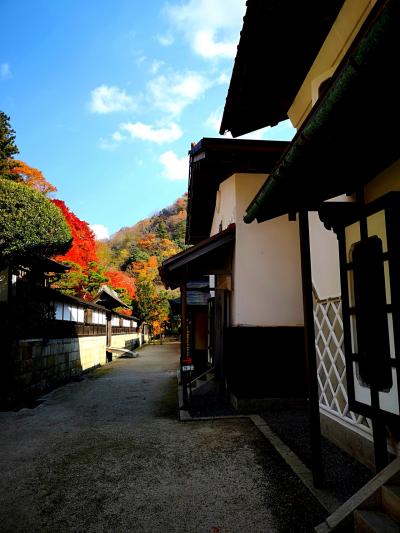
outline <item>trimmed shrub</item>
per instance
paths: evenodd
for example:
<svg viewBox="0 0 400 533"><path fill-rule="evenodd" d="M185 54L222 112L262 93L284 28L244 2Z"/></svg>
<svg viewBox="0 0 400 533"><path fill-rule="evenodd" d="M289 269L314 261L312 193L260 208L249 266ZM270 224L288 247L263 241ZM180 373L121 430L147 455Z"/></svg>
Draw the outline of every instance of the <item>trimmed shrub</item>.
<svg viewBox="0 0 400 533"><path fill-rule="evenodd" d="M22 184L0 178L0 257L5 260L22 256L49 257L56 254L65 253L70 247L72 240L72 236L67 223L59 209L41 193Z"/></svg>

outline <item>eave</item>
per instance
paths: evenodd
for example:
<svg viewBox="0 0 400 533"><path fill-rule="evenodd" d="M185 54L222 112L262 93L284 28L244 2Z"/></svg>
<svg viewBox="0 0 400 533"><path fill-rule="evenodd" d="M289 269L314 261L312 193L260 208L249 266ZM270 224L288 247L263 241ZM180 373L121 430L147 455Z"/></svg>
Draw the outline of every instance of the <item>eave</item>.
<svg viewBox="0 0 400 533"><path fill-rule="evenodd" d="M266 126L273 126L287 118L287 112L304 78L343 4L343 0L331 0L304 2L294 2L290 0L247 0L247 8L224 110L220 131L221 135L230 130L233 138Z"/></svg>
<svg viewBox="0 0 400 533"><path fill-rule="evenodd" d="M128 305L123 302L115 291L106 285L103 285L96 296L93 298L93 302L103 306L109 309L112 309L118 307L123 307L127 309L132 309Z"/></svg>
<svg viewBox="0 0 400 533"><path fill-rule="evenodd" d="M213 236L164 261L159 270L162 281L167 287L174 288L178 287L190 280L195 280L205 275L218 274L230 274L231 270L233 249L235 243L236 227L232 223L228 228Z"/></svg>
<svg viewBox="0 0 400 533"><path fill-rule="evenodd" d="M317 209L321 202L339 195L352 193L362 187L380 172L400 157L400 145L398 141L398 126L400 119L400 83L395 66L395 59L400 57L400 4L395 0L387 0L376 5L353 44L317 103L259 192L247 209L245 222L249 223L256 218L260 222L280 215L305 209Z"/></svg>

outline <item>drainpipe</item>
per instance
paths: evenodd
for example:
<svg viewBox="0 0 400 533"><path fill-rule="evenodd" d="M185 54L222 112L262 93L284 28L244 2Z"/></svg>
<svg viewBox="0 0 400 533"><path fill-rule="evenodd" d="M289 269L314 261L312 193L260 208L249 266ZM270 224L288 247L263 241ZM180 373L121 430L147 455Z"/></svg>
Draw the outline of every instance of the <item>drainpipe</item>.
<svg viewBox="0 0 400 533"><path fill-rule="evenodd" d="M303 298L303 306L305 337L305 348L308 379L309 407L310 433L312 460L312 473L314 486L318 488L323 486L323 469L321 449L321 439L317 374L316 352L315 345L314 322L312 291L312 280L308 213L305 209L299 212L299 225L301 260L302 286Z"/></svg>

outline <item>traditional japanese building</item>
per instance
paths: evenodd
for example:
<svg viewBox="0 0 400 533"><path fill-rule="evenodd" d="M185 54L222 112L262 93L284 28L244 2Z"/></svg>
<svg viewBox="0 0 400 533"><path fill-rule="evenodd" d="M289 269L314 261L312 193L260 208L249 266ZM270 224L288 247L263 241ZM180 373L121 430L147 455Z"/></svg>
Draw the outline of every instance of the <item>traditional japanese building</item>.
<svg viewBox="0 0 400 533"><path fill-rule="evenodd" d="M163 262L162 271L163 280L171 287L181 286L182 302L189 302L190 294L189 283L201 275L209 275L211 295L208 307L208 361L216 373L221 389L228 393L236 406L262 397L266 403L305 398L306 390L305 381L304 340L299 248L297 224L284 217L258 225L247 225L242 221L246 206L264 181L288 144L284 142L249 141L205 138L190 148L190 171L188 199L187 242L195 246ZM183 359L187 352L183 332ZM191 323L188 332L196 330L196 323ZM293 373L286 372L289 367L293 369Z"/></svg>
<svg viewBox="0 0 400 533"><path fill-rule="evenodd" d="M320 420L324 433L362 461L375 464L378 471L388 463L388 451L396 454L396 441L400 439L399 380L400 342L399 261L400 241L398 235L400 204L400 144L397 138L397 126L400 118L399 81L394 65L400 54L400 4L394 0L327 2L307 6L301 3L249 0L221 126L221 134L228 130L235 136L276 123L288 117L298 131L258 192L246 208L245 223L256 221L261 225L284 215L299 221L302 267L305 325L310 372L314 431L318 432ZM269 46L281 34L281 46Z"/></svg>

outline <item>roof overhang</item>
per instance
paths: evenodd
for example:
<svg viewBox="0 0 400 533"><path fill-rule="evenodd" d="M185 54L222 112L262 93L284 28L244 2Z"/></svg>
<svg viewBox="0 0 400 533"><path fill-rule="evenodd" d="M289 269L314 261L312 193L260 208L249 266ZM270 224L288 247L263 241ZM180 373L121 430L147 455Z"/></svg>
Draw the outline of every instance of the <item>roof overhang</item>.
<svg viewBox="0 0 400 533"><path fill-rule="evenodd" d="M229 131L236 137L269 125L272 126L287 118L287 112L303 80L342 6L344 0L320 0L304 2L294 2L290 0L247 0L247 8L225 106L220 130L221 134Z"/></svg>
<svg viewBox="0 0 400 533"><path fill-rule="evenodd" d="M395 61L400 55L400 3L396 0L387 0L377 4L319 100L257 195L249 206L245 218L248 223L255 219L260 222L280 215L305 209L317 209L321 202L340 195L353 193L400 157L400 144L398 140L398 126L400 122L400 84Z"/></svg>
<svg viewBox="0 0 400 533"><path fill-rule="evenodd" d="M11 264L15 266L20 266L28 268L33 271L43 273L64 273L70 270L71 266L58 262L52 259L45 257L27 256L23 257L16 257L11 260Z"/></svg>
<svg viewBox="0 0 400 533"><path fill-rule="evenodd" d="M204 275L217 274L230 274L232 267L232 261L236 230L235 225L231 224L227 229L164 261L159 270L163 282L167 287L174 288L178 287L190 280L195 280Z"/></svg>
<svg viewBox="0 0 400 533"><path fill-rule="evenodd" d="M220 183L235 173L260 173L269 174L288 145L287 141L261 141L212 138L204 138L190 149L190 167L188 193L188 211L186 231L186 240L188 244L195 244L207 238L210 234L214 214L216 193L219 187Z"/></svg>
<svg viewBox="0 0 400 533"><path fill-rule="evenodd" d="M128 309L132 309L121 300L116 292L112 289L106 285L103 285L100 289L98 293L93 299L93 303L96 303L105 307L108 309L112 309L118 307L123 307Z"/></svg>

